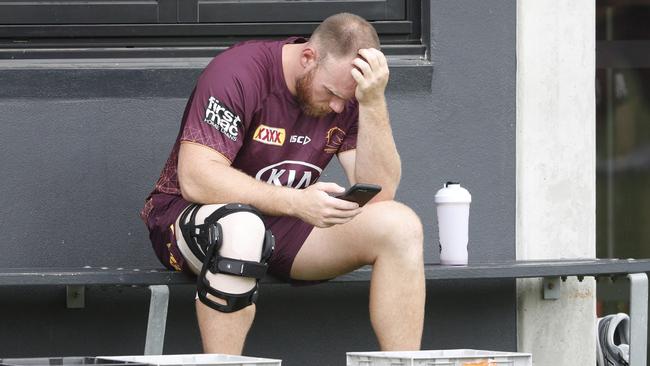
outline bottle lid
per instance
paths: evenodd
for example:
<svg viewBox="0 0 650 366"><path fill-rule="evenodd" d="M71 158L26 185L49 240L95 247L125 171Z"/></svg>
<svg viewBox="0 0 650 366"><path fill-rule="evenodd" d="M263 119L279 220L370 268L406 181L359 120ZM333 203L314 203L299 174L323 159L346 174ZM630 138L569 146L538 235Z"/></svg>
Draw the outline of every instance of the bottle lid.
<svg viewBox="0 0 650 366"><path fill-rule="evenodd" d="M468 190L462 187L459 182L454 182L450 181L450 182L445 183L444 187L439 190L438 191L435 196L435 203L471 203L471 195Z"/></svg>

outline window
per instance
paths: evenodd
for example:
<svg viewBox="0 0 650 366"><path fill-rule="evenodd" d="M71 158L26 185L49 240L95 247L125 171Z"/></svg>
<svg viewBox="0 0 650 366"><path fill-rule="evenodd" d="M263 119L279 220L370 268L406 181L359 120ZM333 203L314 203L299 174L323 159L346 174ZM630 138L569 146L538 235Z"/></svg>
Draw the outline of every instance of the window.
<svg viewBox="0 0 650 366"><path fill-rule="evenodd" d="M211 56L238 41L257 38L280 38L292 35L309 35L321 20L332 14L345 11L355 13L367 19L376 27L386 54L422 57L426 51L421 39L421 0L190 0L101 0L68 0L64 1L22 1L0 2L0 58L109 57L140 57Z"/></svg>
<svg viewBox="0 0 650 366"><path fill-rule="evenodd" d="M650 147L650 29L646 26L650 15L650 1L645 0L616 1L597 1L596 35L597 39L596 102L597 174L596 178L597 198L597 256L603 258L646 258L650 257ZM621 312L629 312L628 304L624 300L625 286L621 286L618 281L612 285L609 281L600 281L598 287L599 315Z"/></svg>
<svg viewBox="0 0 650 366"><path fill-rule="evenodd" d="M646 25L650 12L650 2L636 1L620 4L614 1L598 3L597 34L597 122L597 214L598 222L597 249L599 257L650 257L650 226L647 221L650 216L650 31Z"/></svg>

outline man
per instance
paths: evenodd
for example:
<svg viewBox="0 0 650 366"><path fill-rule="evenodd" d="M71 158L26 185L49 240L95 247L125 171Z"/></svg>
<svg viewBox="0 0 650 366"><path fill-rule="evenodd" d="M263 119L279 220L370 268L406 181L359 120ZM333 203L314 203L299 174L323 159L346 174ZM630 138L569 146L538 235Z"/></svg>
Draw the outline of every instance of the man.
<svg viewBox="0 0 650 366"><path fill-rule="evenodd" d="M368 264L373 265L369 305L371 322L382 350L415 350L420 348L425 298L421 222L412 210L393 200L400 179L401 165L392 135L384 92L390 74L374 28L361 17L345 13L327 18L307 40L295 37L280 41L251 41L236 45L213 59L202 73L186 107L176 144L142 213L158 258L169 268L196 273L200 279L196 309L204 350L210 353L240 354L254 317L258 278L262 278L267 267L271 274L290 282L321 282ZM345 189L334 183L316 182L325 166L336 154L351 184L359 182L379 184L384 189L363 209L354 203L332 197ZM273 241L269 232L275 237L275 250L270 254Z"/></svg>

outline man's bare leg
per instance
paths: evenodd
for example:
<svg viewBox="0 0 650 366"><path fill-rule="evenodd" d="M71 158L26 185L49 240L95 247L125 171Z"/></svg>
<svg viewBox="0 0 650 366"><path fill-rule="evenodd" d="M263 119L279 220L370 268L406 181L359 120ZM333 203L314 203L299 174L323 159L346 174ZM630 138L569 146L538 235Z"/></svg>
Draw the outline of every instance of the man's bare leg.
<svg viewBox="0 0 650 366"><path fill-rule="evenodd" d="M216 310L204 304L197 298L195 302L197 317L203 345L204 352L238 355L242 354L246 336L253 322L256 308L254 304L235 312L227 313ZM265 228L261 219L256 216L246 212L238 212L225 216L219 220L224 233L220 250L220 254L226 257L252 261L259 261L261 257ZM214 274L208 271L206 276L211 288L216 288L228 294L239 294L249 292L256 284L256 280L252 278L235 276L224 274ZM198 274L202 266L200 260L192 255L184 238L181 234L176 238L180 250L188 260L188 265L193 272ZM203 205L196 214L196 223L203 223L207 217L223 205ZM226 305L226 301L208 294L207 297L213 302ZM180 233L180 218L176 220L175 228L176 233Z"/></svg>
<svg viewBox="0 0 650 366"><path fill-rule="evenodd" d="M196 302L196 310L203 346L204 353L217 353L233 355L241 355L242 353L247 333L252 325L255 313L255 306L254 304L236 312L230 313L222 313L207 306L197 299Z"/></svg>
<svg viewBox="0 0 650 366"><path fill-rule="evenodd" d="M415 213L407 207L394 201L376 203L366 206L361 214L348 223L324 229L314 228L295 259L291 273L294 278L308 280L330 278L353 270L367 264L373 264L373 272L371 280L369 305L371 322L382 350L420 350L424 314L425 288L423 262L423 237L421 224Z"/></svg>
<svg viewBox="0 0 650 366"><path fill-rule="evenodd" d="M421 339L423 328L425 293L423 262L419 265L408 259L386 255L379 255L374 264L371 282L369 305L370 311L370 319L382 350L419 350L421 346ZM422 254L420 254L420 261L422 261Z"/></svg>

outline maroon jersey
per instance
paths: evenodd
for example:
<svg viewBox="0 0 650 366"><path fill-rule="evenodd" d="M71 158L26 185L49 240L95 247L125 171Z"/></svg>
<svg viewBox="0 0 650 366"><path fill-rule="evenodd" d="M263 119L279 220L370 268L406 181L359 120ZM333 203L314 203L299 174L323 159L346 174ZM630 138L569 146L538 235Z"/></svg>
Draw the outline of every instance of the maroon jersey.
<svg viewBox="0 0 650 366"><path fill-rule="evenodd" d="M318 119L305 115L286 85L282 65L282 46L288 43L306 42L301 38L291 38L281 41L250 41L238 44L213 59L200 76L186 106L179 135L161 175L151 195L162 193L181 196L177 174L178 153L181 141L196 143L209 147L222 155L230 161L233 167L259 180L272 184L301 189L315 183L335 153L356 148L358 109L356 100L348 101L342 114L331 113ZM141 215L146 220L153 207L149 199Z"/></svg>

